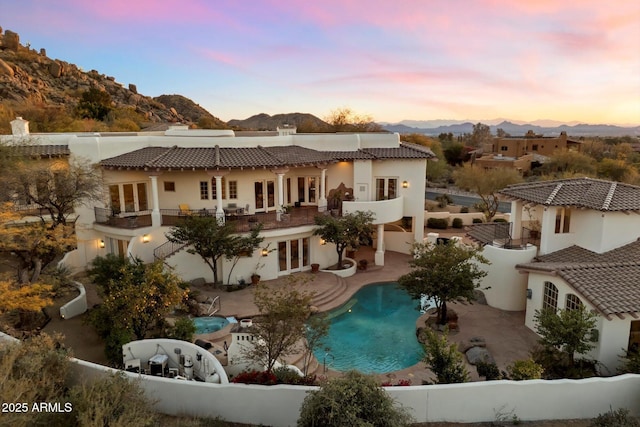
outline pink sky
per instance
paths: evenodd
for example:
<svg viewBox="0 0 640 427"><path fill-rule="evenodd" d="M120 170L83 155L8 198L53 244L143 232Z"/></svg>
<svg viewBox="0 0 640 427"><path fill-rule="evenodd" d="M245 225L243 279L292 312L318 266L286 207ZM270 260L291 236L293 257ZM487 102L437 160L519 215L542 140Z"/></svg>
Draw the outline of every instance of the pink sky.
<svg viewBox="0 0 640 427"><path fill-rule="evenodd" d="M22 43L47 50L48 55L115 77L118 82L136 84L140 93L151 96L176 93L187 96L223 120L240 119L259 113L309 112L323 118L336 108L347 107L380 121L447 119L489 120L501 117L524 121L548 119L570 122L640 124L640 2L633 0L604 1L408 0L324 0L320 2L285 1L129 0L85 1L0 0L0 27L20 33Z"/></svg>

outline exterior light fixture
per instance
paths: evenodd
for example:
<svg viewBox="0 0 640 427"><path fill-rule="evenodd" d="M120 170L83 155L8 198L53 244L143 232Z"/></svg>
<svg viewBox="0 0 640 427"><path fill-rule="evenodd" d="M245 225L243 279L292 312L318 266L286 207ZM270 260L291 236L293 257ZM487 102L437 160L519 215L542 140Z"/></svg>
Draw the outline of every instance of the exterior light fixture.
<svg viewBox="0 0 640 427"><path fill-rule="evenodd" d="M150 241L150 236L148 234L144 234L142 237L142 242L146 244L147 243Z"/></svg>
<svg viewBox="0 0 640 427"><path fill-rule="evenodd" d="M402 183L402 187L406 189L406 187L407 189L409 185L408 181L404 180Z"/></svg>
<svg viewBox="0 0 640 427"><path fill-rule="evenodd" d="M264 257L267 257L269 252L267 248L263 248L261 251L261 255Z"/></svg>
<svg viewBox="0 0 640 427"><path fill-rule="evenodd" d="M321 238L320 239L320 245L326 245L326 243L327 243L325 239Z"/></svg>
<svg viewBox="0 0 640 427"><path fill-rule="evenodd" d="M99 248L105 248L105 242L102 238L101 240L99 240L98 244Z"/></svg>

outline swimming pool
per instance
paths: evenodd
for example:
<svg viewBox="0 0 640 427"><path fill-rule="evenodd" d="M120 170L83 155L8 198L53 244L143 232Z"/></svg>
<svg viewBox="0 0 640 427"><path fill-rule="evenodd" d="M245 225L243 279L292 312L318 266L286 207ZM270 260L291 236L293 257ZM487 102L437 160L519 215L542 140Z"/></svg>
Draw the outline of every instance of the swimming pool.
<svg viewBox="0 0 640 427"><path fill-rule="evenodd" d="M208 317L197 317L192 319L196 328L195 334L204 334L209 333L216 332L220 330L226 326L231 323L237 323L237 320L234 318L226 318L218 316L212 316Z"/></svg>
<svg viewBox="0 0 640 427"><path fill-rule="evenodd" d="M348 303L329 313L331 323L329 333L320 349L316 350L314 354L321 365L326 362L327 367L339 371L356 370L366 373L385 373L403 369L418 363L423 355L422 347L416 338L415 323L420 314L418 301L412 299L407 292L398 287L396 282L369 285L359 290ZM331 348L325 352L325 347Z"/></svg>

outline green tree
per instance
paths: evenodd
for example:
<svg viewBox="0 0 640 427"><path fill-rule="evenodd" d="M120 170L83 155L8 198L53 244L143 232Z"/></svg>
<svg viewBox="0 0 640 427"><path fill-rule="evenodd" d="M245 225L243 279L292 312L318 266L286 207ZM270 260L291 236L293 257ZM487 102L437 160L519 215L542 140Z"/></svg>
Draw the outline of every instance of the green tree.
<svg viewBox="0 0 640 427"><path fill-rule="evenodd" d="M472 146L477 147L482 147L483 144L492 142L492 135L489 126L479 122L473 126L473 131L470 140Z"/></svg>
<svg viewBox="0 0 640 427"><path fill-rule="evenodd" d="M443 151L444 157L450 166L457 166L462 164L467 158L467 153L463 144L459 143L449 143L443 146Z"/></svg>
<svg viewBox="0 0 640 427"><path fill-rule="evenodd" d="M512 184L521 182L522 178L515 169L505 168L485 169L475 166L466 163L464 166L456 169L453 174L453 178L457 187L476 193L480 199L479 206L483 212L487 223L491 221L498 211L499 205L498 191Z"/></svg>
<svg viewBox="0 0 640 427"><path fill-rule="evenodd" d="M17 195L28 203L36 205L47 214L51 228L55 228L59 224L66 225L68 217L74 212L74 207L94 201L99 200L102 193L102 181L101 174L98 168L85 162L77 161L69 163L65 160L50 162L45 162L38 160L21 161L18 169L7 183ZM45 220L44 216L40 217Z"/></svg>
<svg viewBox="0 0 640 427"><path fill-rule="evenodd" d="M330 113L324 120L329 124L332 132L379 132L383 131L382 127L373 121L372 117L365 115L359 115L349 108L344 107L331 111Z"/></svg>
<svg viewBox="0 0 640 427"><path fill-rule="evenodd" d="M96 281L103 298L103 303L91 312L90 321L100 336L104 337L106 344L105 353L112 364L118 367L122 362L121 346L132 339L144 339L151 330L157 329L163 326L165 317L172 312L186 300L186 292L182 286L182 282L175 274L165 271L163 263L159 261L145 265L139 260L130 261L128 260L121 264L121 269L117 274L103 282ZM104 277L104 275L97 275L93 270L93 277ZM107 271L113 267L107 268L103 266L102 271ZM111 257L112 261L117 257Z"/></svg>
<svg viewBox="0 0 640 427"><path fill-rule="evenodd" d="M188 244L187 252L199 255L210 268L213 274L214 283L219 283L218 272L218 261L223 257L232 260L241 253L250 253L258 247L263 240L259 235L261 230L260 224L253 228L247 237L236 233L234 222L220 223L215 216L198 216L194 215L185 217L165 235L170 242Z"/></svg>
<svg viewBox="0 0 640 427"><path fill-rule="evenodd" d="M487 260L476 249L461 245L457 245L453 240L445 244L414 243L412 247L413 258L409 261L412 271L400 277L398 281L400 287L406 290L412 298L417 299L424 295L435 300L438 313L438 324L447 324L447 302L458 301L474 301L474 291L479 285L479 280L488 274L480 268L480 264L488 264Z"/></svg>
<svg viewBox="0 0 640 427"><path fill-rule="evenodd" d="M302 405L299 419L297 425L301 427L311 427L315 426L332 427L356 426L398 427L411 425L413 420L405 408L396 406L393 400L384 389L379 386L373 378L355 371L350 371L341 377L330 380L323 384L320 389L308 392Z"/></svg>
<svg viewBox="0 0 640 427"><path fill-rule="evenodd" d="M306 323L306 330L304 343L303 370L304 375L308 375L308 369L312 359L315 350L324 346L324 338L328 335L330 327L330 319L324 314L317 314L310 317ZM328 350L330 348L324 347Z"/></svg>
<svg viewBox="0 0 640 427"><path fill-rule="evenodd" d="M342 262L344 250L349 247L356 251L359 248L361 241L369 240L373 234L374 228L372 224L374 217L373 213L369 211L366 212L358 211L357 212L344 214L342 217L335 217L328 215L319 215L315 217L315 224L319 226L314 231L314 235L318 235L327 242L335 244L338 257L338 269L342 269Z"/></svg>
<svg viewBox="0 0 640 427"><path fill-rule="evenodd" d="M436 376L436 384L462 383L468 381L469 376L463 361L463 356L457 349L456 344L449 344L446 332L440 335L429 329L425 329L425 335L426 341L423 345L424 353L423 361L431 370Z"/></svg>
<svg viewBox="0 0 640 427"><path fill-rule="evenodd" d="M253 346L247 347L244 355L248 359L265 366L266 372L271 372L275 363L279 358L290 354L296 350L297 343L305 337L306 327L306 322L311 314L311 303L314 293L301 291L297 288L294 279L276 288L259 286L254 289L254 302L260 314L260 320L252 324L251 332L255 338Z"/></svg>
<svg viewBox="0 0 640 427"><path fill-rule="evenodd" d="M111 96L106 91L95 88L90 88L90 89L82 93L76 109L78 115L84 118L94 119L104 121L113 109Z"/></svg>
<svg viewBox="0 0 640 427"><path fill-rule="evenodd" d="M556 349L560 351L566 356L570 367L575 366L575 354L581 355L585 354L595 347L591 339L592 331L596 326L597 320L597 316L582 305L579 308L571 310L561 310L557 311L552 309L535 310L534 319L536 323L536 331L541 336L540 342L544 347Z"/></svg>
<svg viewBox="0 0 640 427"><path fill-rule="evenodd" d="M548 175L550 179L555 179L579 175L580 176L595 176L596 172L596 161L591 157L585 154L574 151L565 150L561 150L553 153L544 163L541 167L537 168L536 172L541 175Z"/></svg>

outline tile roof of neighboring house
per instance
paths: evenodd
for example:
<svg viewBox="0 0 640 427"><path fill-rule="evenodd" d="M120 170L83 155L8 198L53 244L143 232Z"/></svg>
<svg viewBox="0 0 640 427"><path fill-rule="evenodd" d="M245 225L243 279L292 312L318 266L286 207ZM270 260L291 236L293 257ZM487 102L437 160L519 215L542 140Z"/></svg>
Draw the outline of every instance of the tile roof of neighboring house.
<svg viewBox="0 0 640 427"><path fill-rule="evenodd" d="M603 314L608 318L614 315L621 317L626 313L635 318L640 318L640 239L631 243L601 254L596 253L574 245L570 247L545 255L537 257L534 262L516 265L517 269L526 271L546 273L556 275L563 279Z"/></svg>
<svg viewBox="0 0 640 427"><path fill-rule="evenodd" d="M511 198L548 206L572 206L604 211L635 211L640 210L640 187L623 183L589 178L579 178L527 183L511 185L500 191L501 194Z"/></svg>
<svg viewBox="0 0 640 427"><path fill-rule="evenodd" d="M501 240L506 243L510 237L511 223L480 223L471 225L467 231L467 236L473 240L484 245L492 243L497 240Z"/></svg>
<svg viewBox="0 0 640 427"><path fill-rule="evenodd" d="M38 145L35 144L31 145L26 145L14 146L10 148L17 150L15 152L16 155L34 157L39 157L43 158L52 157L58 157L69 156L70 152L68 146L69 145Z"/></svg>
<svg viewBox="0 0 640 427"><path fill-rule="evenodd" d="M203 147L198 148L166 147L147 147L104 160L100 164L108 168L144 169L205 169L257 167L272 167L297 166L332 163L339 160L410 158L421 159L430 158L434 156L428 148L419 149L403 144L399 147L367 149L343 152L315 150L299 146L253 147L239 148Z"/></svg>

